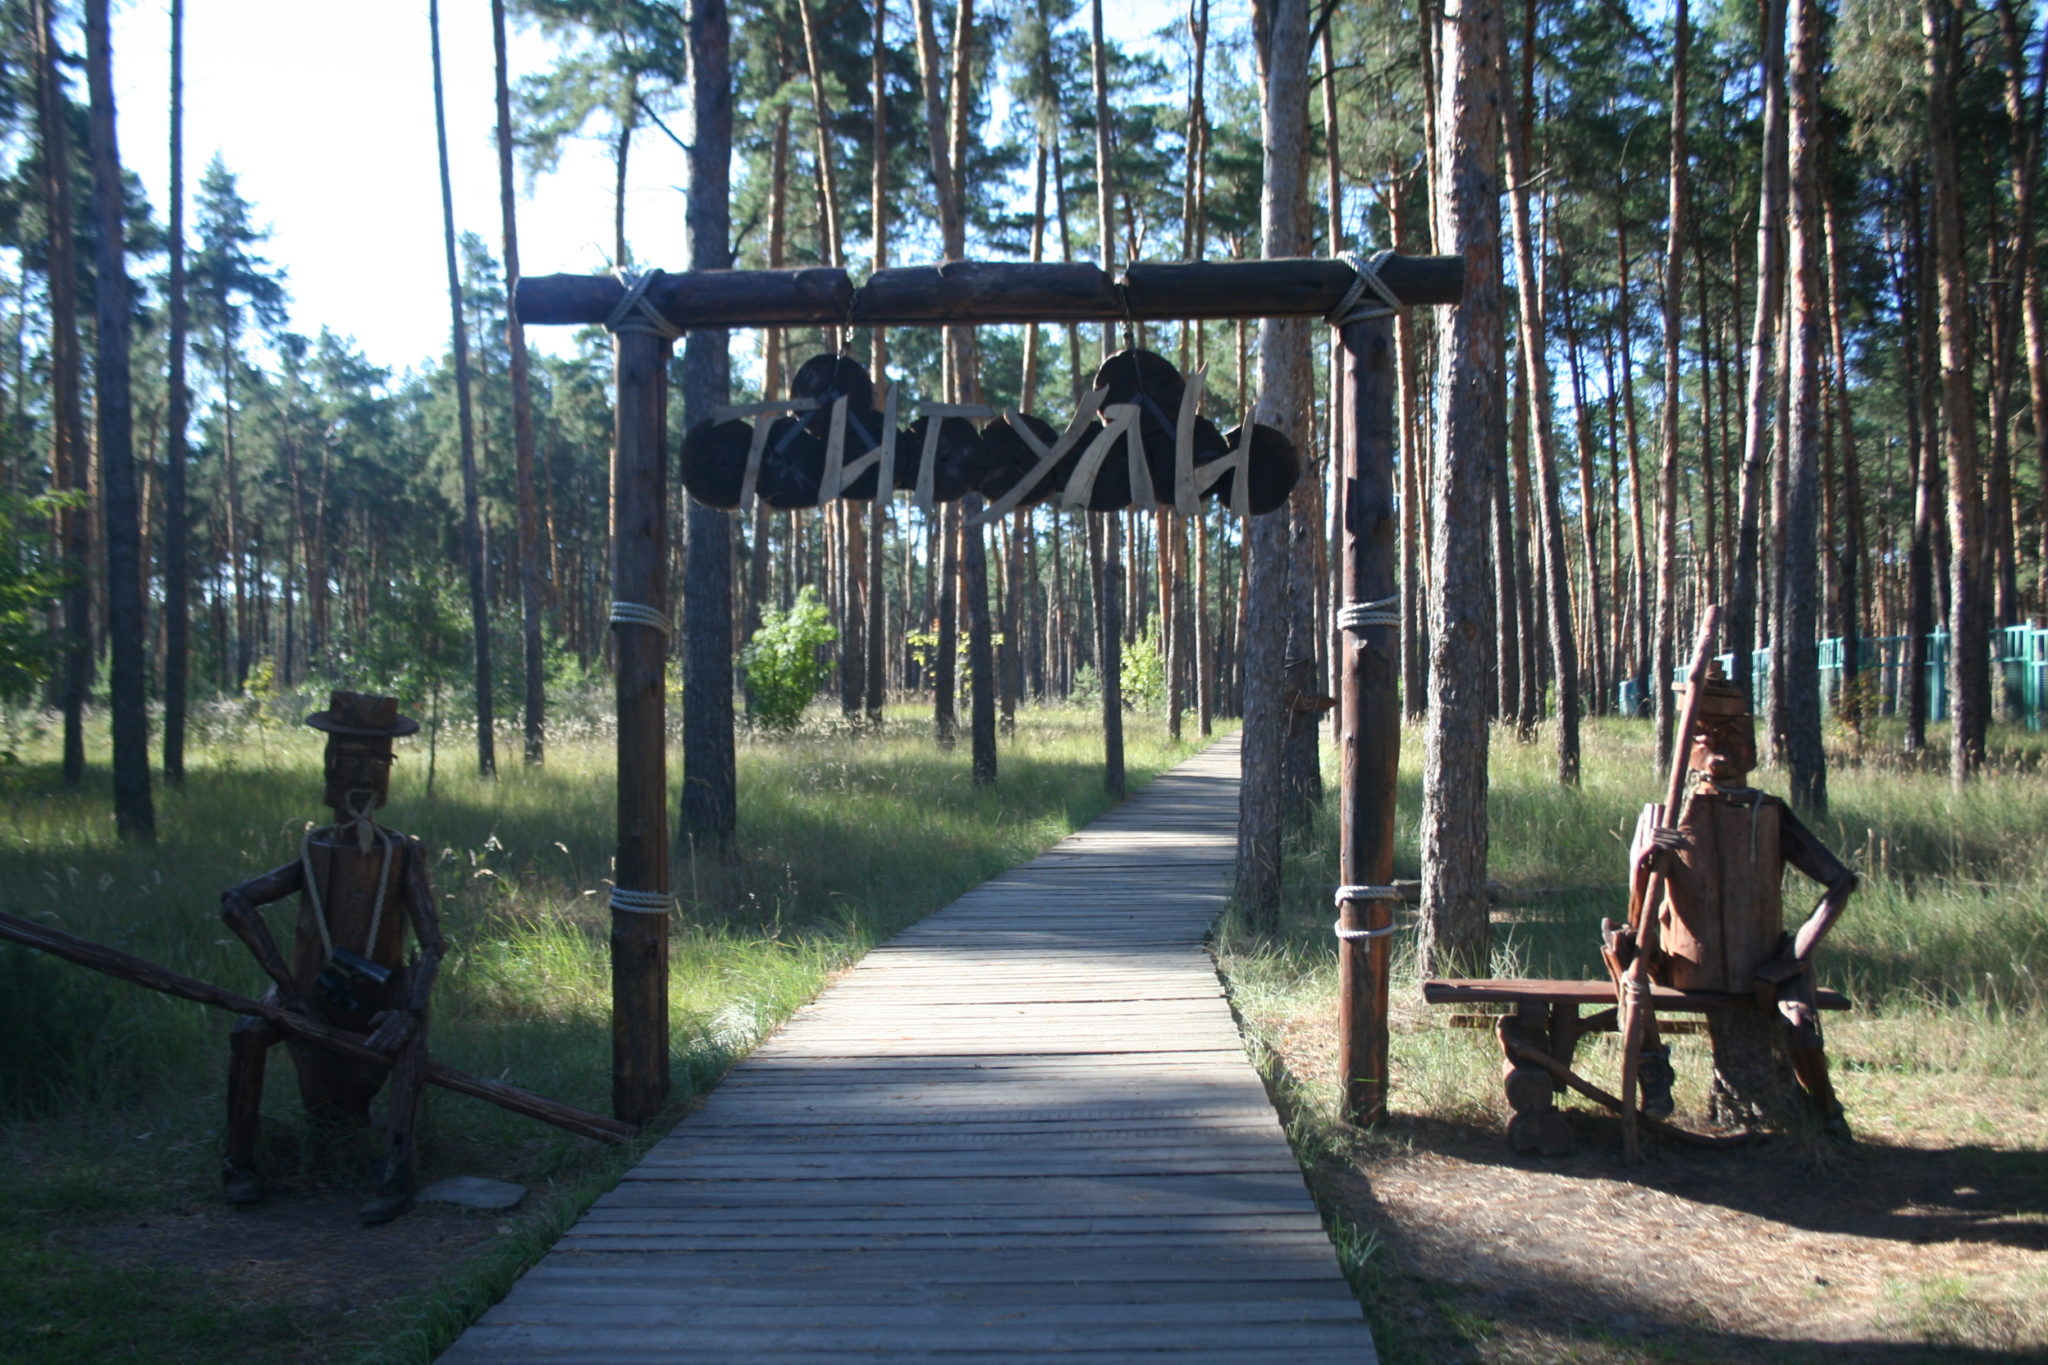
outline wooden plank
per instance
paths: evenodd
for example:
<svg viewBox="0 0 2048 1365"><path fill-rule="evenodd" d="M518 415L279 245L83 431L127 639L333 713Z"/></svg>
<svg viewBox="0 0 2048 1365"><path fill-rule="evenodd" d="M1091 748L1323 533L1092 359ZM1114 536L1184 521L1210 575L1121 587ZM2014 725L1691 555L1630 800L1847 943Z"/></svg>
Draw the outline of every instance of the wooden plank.
<svg viewBox="0 0 2048 1365"><path fill-rule="evenodd" d="M1184 1328L1212 1325L1305 1322L1349 1322L1359 1314L1357 1304L1335 1300L1272 1299L1151 1305L1118 1303L1011 1306L985 1311L974 1321L1034 1326L1109 1327L1144 1324ZM952 1326L961 1320L957 1310L921 1304L847 1304L806 1316L809 1323L847 1328ZM757 1311L718 1303L649 1302L643 1306L650 1322L713 1328L757 1326L761 1315ZM592 1299L565 1299L562 1312L549 1314L546 1320L571 1321L573 1315L604 1305Z"/></svg>

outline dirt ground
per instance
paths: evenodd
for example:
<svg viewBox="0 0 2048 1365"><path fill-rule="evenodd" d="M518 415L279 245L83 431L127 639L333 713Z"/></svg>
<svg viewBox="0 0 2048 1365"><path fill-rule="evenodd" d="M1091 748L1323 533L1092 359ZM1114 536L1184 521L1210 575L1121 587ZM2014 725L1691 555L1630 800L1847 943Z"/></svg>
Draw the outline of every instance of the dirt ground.
<svg viewBox="0 0 2048 1365"><path fill-rule="evenodd" d="M2048 1357L2048 1161L2038 1153L1964 1147L1933 1150L1863 1142L1817 1170L1810 1156L1788 1151L1709 1152L1665 1147L1638 1170L1619 1166L1619 1127L1602 1115L1574 1114L1581 1149L1564 1160L1514 1156L1498 1129L1414 1120L1396 1123L1415 1150L1334 1173L1326 1191L1355 1221L1379 1234L1390 1277L1388 1359L1583 1360L1883 1360Z"/></svg>
<svg viewBox="0 0 2048 1365"><path fill-rule="evenodd" d="M219 1360L280 1365L326 1365L390 1343L396 1331L419 1325L406 1319L421 1292L460 1274L476 1256L515 1231L528 1208L491 1214L424 1202L391 1223L366 1229L356 1218L367 1187L281 1191L260 1206L232 1208L212 1200L184 1200L119 1220L95 1221L52 1235L52 1248L83 1256L109 1274L133 1272L179 1288L191 1302L237 1322L233 1343L189 1344L180 1351L166 1342L164 1358L186 1359L197 1349Z"/></svg>

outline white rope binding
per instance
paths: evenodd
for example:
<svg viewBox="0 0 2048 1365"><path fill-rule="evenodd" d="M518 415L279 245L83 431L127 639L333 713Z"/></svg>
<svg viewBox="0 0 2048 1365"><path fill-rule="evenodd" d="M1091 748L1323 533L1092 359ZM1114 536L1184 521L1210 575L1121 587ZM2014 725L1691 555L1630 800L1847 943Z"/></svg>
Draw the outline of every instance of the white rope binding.
<svg viewBox="0 0 2048 1365"><path fill-rule="evenodd" d="M622 270L617 273L626 291L606 320L605 327L614 334L631 332L656 335L672 342L684 335L683 330L668 320L646 296L652 282L663 274L659 268L644 272Z"/></svg>
<svg viewBox="0 0 2048 1365"><path fill-rule="evenodd" d="M1326 322L1335 327L1399 314L1402 302L1379 276L1379 267L1394 254L1391 249L1378 252L1368 259L1347 251L1342 259L1354 269L1355 277L1338 303L1326 316Z"/></svg>
<svg viewBox="0 0 2048 1365"><path fill-rule="evenodd" d="M1348 903L1363 902L1395 902L1403 899L1399 889L1390 885L1364 885L1349 884L1337 886L1334 901L1340 908ZM1391 924L1375 929L1350 929L1345 927L1341 919L1332 925L1335 936L1345 943L1363 941L1389 936L1405 926Z"/></svg>
<svg viewBox="0 0 2048 1365"><path fill-rule="evenodd" d="M1339 628L1348 631L1362 631L1368 628L1382 626L1399 628L1402 624L1400 609L1400 597L1398 593L1370 601L1348 603L1338 611L1336 621Z"/></svg>
<svg viewBox="0 0 2048 1365"><path fill-rule="evenodd" d="M632 913L651 914L668 914L676 907L676 899L673 893L636 890L615 886L609 891L608 904L611 909Z"/></svg>
<svg viewBox="0 0 2048 1365"><path fill-rule="evenodd" d="M609 621L611 625L630 624L652 627L657 630L666 638L672 637L674 633L672 622L665 614L653 608L637 603L613 601L610 608Z"/></svg>

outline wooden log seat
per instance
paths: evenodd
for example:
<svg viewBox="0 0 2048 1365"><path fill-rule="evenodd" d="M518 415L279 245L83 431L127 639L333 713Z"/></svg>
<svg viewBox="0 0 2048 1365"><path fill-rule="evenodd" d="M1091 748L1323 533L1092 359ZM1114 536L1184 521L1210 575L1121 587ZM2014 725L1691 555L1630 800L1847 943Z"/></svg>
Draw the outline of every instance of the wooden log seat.
<svg viewBox="0 0 2048 1365"><path fill-rule="evenodd" d="M1507 1005L1510 1011L1496 1015L1495 1028L1503 1049L1502 1079L1512 1115L1507 1135L1516 1152L1562 1157L1574 1150L1571 1130L1555 1106L1556 1094L1568 1087L1564 1076L1535 1063L1530 1053L1541 1054L1568 1074L1579 1039L1586 1034L1617 1031L1616 992L1612 982L1520 979L1430 979L1422 984L1425 1003ZM1655 1013L1705 1014L1713 1011L1771 1008L1771 996L1673 988L1657 985L1651 989ZM1848 1010L1852 1003L1840 992L1818 988L1814 1002L1822 1010ZM1612 1098L1573 1077L1574 1087L1607 1103ZM1594 1013L1581 1017L1581 1006L1598 1006Z"/></svg>

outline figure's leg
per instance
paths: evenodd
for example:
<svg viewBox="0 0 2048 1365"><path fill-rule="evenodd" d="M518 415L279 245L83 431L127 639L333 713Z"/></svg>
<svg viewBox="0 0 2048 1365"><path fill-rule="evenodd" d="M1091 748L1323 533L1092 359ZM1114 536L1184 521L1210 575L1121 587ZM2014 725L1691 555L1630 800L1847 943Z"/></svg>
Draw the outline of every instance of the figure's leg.
<svg viewBox="0 0 2048 1365"><path fill-rule="evenodd" d="M1663 1042L1653 1014L1642 1046L1638 1054L1638 1100L1643 1115L1655 1119L1668 1119L1674 1111L1673 1089L1675 1074L1671 1065L1669 1046Z"/></svg>
<svg viewBox="0 0 2048 1365"><path fill-rule="evenodd" d="M417 1118L429 1059L424 1021L401 1050L391 1074L388 1096L386 1155L375 1164L376 1194L358 1210L360 1221L367 1225L390 1221L411 1206Z"/></svg>
<svg viewBox="0 0 2048 1365"><path fill-rule="evenodd" d="M229 1204L249 1204L261 1201L267 1191L253 1164L260 1130L262 1089L268 1050L283 1038L282 1031L260 1016L239 1017L230 1032L230 1064L227 1083L227 1139L222 1164L223 1196Z"/></svg>
<svg viewBox="0 0 2048 1365"><path fill-rule="evenodd" d="M1813 1111L1831 1136L1847 1139L1850 1135L1842 1107L1831 1084L1811 972L1806 970L1778 985L1777 1008L1788 1029L1788 1051L1794 1073Z"/></svg>

